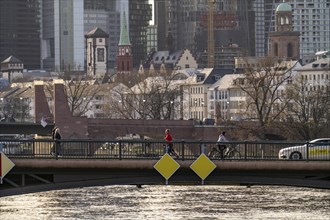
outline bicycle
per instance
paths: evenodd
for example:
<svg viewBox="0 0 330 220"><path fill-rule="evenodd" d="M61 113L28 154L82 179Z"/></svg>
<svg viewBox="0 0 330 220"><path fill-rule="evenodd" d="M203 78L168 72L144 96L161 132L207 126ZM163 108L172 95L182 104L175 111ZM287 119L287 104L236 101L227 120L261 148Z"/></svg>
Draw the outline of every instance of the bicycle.
<svg viewBox="0 0 330 220"><path fill-rule="evenodd" d="M221 151L215 147L213 147L211 151L208 153L208 157L216 159L216 158L221 159L229 158L236 159L240 159L241 157L240 153L237 149L236 146L229 145L229 147L225 146L227 145L221 145L226 147L223 149L223 153L221 153Z"/></svg>

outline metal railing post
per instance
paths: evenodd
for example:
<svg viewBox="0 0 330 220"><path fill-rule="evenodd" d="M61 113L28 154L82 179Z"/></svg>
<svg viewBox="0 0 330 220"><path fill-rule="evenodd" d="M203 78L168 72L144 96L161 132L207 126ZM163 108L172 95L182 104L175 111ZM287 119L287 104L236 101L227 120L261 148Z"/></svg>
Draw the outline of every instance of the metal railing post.
<svg viewBox="0 0 330 220"><path fill-rule="evenodd" d="M123 159L122 158L122 142L123 141L119 140L119 153L118 157L119 155L119 160Z"/></svg>
<svg viewBox="0 0 330 220"><path fill-rule="evenodd" d="M32 152L34 158L36 152L35 145L35 140L33 140L32 145Z"/></svg>
<svg viewBox="0 0 330 220"><path fill-rule="evenodd" d="M200 150L200 154L204 153L204 144L203 144L201 139L199 140L200 144L199 142Z"/></svg>
<svg viewBox="0 0 330 220"><path fill-rule="evenodd" d="M58 160L58 144L56 140L54 143L55 144L54 148L55 154L55 159Z"/></svg>
<svg viewBox="0 0 330 220"><path fill-rule="evenodd" d="M181 143L182 147L182 153L181 151L182 155L182 160L183 162L185 157L184 156L185 152L184 148L185 144L184 139Z"/></svg>
<svg viewBox="0 0 330 220"><path fill-rule="evenodd" d="M244 160L247 161L247 143L245 140L244 145Z"/></svg>
<svg viewBox="0 0 330 220"><path fill-rule="evenodd" d="M309 158L309 148L310 144L308 141L306 144L306 159L308 162Z"/></svg>

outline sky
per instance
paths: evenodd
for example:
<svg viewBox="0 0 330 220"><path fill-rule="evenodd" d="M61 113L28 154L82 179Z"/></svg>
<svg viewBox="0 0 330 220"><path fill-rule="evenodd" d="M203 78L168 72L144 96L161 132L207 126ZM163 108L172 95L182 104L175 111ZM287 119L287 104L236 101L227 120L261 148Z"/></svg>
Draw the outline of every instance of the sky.
<svg viewBox="0 0 330 220"><path fill-rule="evenodd" d="M149 23L150 25L154 25L154 8L152 5L152 19ZM154 4L154 0L149 0L149 3L153 5Z"/></svg>

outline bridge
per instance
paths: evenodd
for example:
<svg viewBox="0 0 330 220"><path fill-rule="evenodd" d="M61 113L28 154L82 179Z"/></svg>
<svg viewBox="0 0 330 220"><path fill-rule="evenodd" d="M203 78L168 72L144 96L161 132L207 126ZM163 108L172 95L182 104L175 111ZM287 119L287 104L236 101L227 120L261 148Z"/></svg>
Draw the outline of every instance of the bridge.
<svg viewBox="0 0 330 220"><path fill-rule="evenodd" d="M3 152L15 163L15 167L3 178L3 183L0 187L0 196L4 196L56 189L91 186L127 184L139 186L145 185L166 184L166 180L154 167L157 162L161 160L166 151L166 145L164 141L148 140L63 140L57 145L51 140L12 140L0 141L4 145ZM330 160L319 158L306 158L302 160L284 160L278 159L278 153L280 149L289 146L303 145L307 143L277 142L226 142L227 147L235 148L239 153L221 159L217 157L209 158L216 167L203 181L190 166L202 155L207 155L218 143L210 141L187 141L183 140L173 142L175 151L180 155L172 158L180 166L168 180L168 185L202 185L243 185L247 186L258 185L278 185L297 186L330 189ZM55 151L61 155L50 155L52 146L56 146Z"/></svg>

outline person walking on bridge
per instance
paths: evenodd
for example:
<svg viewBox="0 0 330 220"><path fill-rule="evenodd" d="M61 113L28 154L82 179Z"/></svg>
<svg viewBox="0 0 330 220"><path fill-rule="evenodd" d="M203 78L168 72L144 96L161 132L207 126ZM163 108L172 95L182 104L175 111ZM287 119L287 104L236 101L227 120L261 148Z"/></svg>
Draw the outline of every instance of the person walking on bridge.
<svg viewBox="0 0 330 220"><path fill-rule="evenodd" d="M177 153L175 151L174 152L173 145L172 141L173 139L170 133L170 129L166 129L165 132L165 136L164 140L165 139L167 143L167 153L171 155L176 155L174 156L179 157Z"/></svg>
<svg viewBox="0 0 330 220"><path fill-rule="evenodd" d="M60 129L57 127L55 127L52 132L52 138L55 142L52 148L51 154L56 154L56 156L60 155L61 151L61 147L60 142L61 138Z"/></svg>

